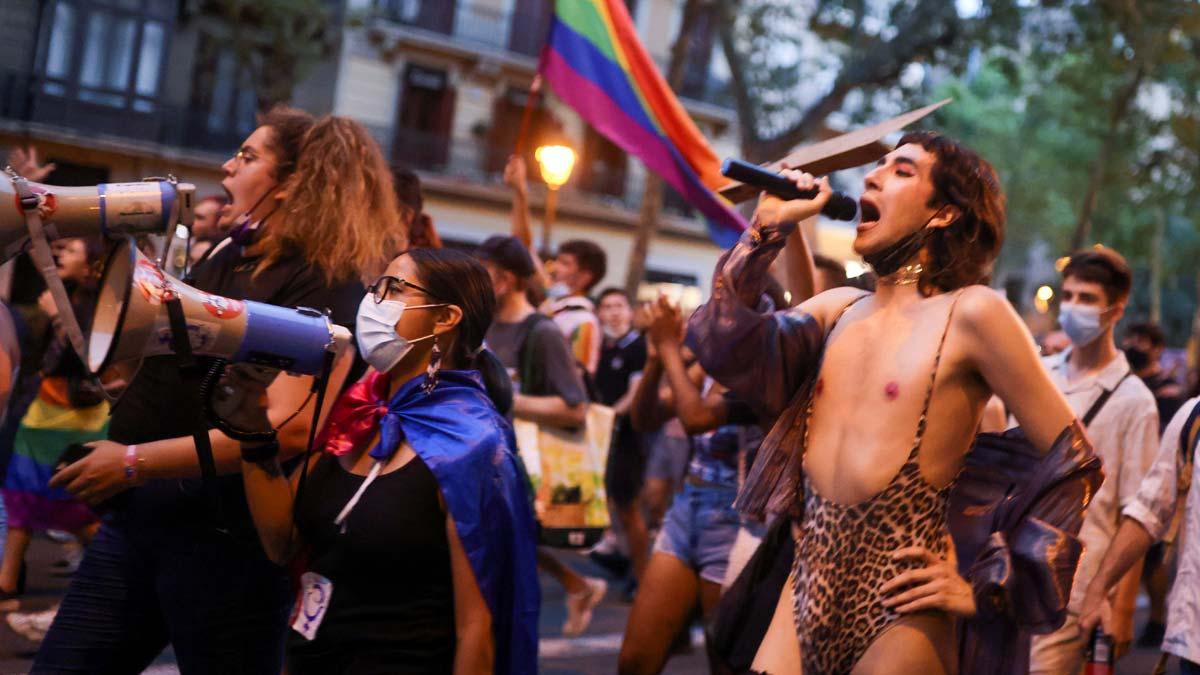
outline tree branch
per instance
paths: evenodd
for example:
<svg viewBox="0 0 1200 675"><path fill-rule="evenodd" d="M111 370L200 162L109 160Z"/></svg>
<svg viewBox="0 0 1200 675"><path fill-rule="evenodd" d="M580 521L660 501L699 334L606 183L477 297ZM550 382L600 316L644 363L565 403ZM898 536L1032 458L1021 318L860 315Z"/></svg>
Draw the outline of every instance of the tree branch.
<svg viewBox="0 0 1200 675"><path fill-rule="evenodd" d="M891 40L867 44L861 31L853 41L856 58L846 63L829 91L809 107L791 127L768 137L762 136L755 113L755 98L746 70L747 56L738 52L730 16L723 17L721 24L722 43L730 68L737 109L743 128L743 151L749 159L762 161L813 137L822 128L827 117L841 108L850 93L865 86L885 84L895 80L909 63L933 56L937 49L949 45L959 33L959 20L954 3L937 0L922 0L907 16ZM722 3L728 9L734 4L729 0Z"/></svg>

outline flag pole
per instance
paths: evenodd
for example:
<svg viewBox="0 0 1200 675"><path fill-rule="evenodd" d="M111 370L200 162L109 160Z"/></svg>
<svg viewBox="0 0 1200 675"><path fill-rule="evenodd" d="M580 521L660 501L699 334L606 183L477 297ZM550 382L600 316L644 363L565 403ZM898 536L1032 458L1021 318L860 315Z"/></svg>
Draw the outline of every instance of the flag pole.
<svg viewBox="0 0 1200 675"><path fill-rule="evenodd" d="M514 153L512 154L519 156L523 153L527 139L534 104L540 93L541 85L541 72L535 74L529 89L522 116L521 123L515 145Z"/></svg>

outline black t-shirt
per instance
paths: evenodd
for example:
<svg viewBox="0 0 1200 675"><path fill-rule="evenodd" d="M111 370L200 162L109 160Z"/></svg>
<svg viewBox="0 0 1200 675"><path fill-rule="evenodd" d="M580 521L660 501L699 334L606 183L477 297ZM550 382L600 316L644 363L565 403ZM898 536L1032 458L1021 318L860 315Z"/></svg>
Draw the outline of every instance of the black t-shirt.
<svg viewBox="0 0 1200 675"><path fill-rule="evenodd" d="M1166 427L1175 414L1185 401L1187 397L1181 394L1173 394L1169 393L1172 389L1179 391L1179 384L1164 371L1159 372L1141 379L1154 396L1159 414L1160 434L1164 431Z"/></svg>
<svg viewBox="0 0 1200 675"><path fill-rule="evenodd" d="M295 675L335 673L369 674L416 673L447 673L452 670L456 639L453 584L444 513L440 505L438 481L421 458L414 458L400 468L379 476L365 491L346 520L344 533L334 520L366 480L343 469L335 457L327 455L317 460L297 510L297 527L309 549L308 570L326 577L333 585L330 604L313 641L291 630L288 640L289 671Z"/></svg>
<svg viewBox="0 0 1200 675"><path fill-rule="evenodd" d="M249 300L290 307L307 307L330 310L332 321L353 331L358 307L366 290L358 280L329 284L320 269L309 264L299 252L288 254L254 277L258 259L244 257L240 246L229 242L195 268L189 284L201 290L239 300ZM113 410L109 430L110 439L123 444L142 443L191 435L198 416L193 403L202 378L181 374L172 355L145 358L135 378ZM128 518L164 523L168 521L205 525L213 522L206 510L199 479L153 481L130 491L124 515ZM219 477L225 518L229 528L249 537L255 537L239 475Z"/></svg>
<svg viewBox="0 0 1200 675"><path fill-rule="evenodd" d="M634 330L622 337L614 340L606 336L602 343L598 367L595 376L595 385L600 404L612 406L628 392L631 376L643 370L647 357L646 339L638 331Z"/></svg>

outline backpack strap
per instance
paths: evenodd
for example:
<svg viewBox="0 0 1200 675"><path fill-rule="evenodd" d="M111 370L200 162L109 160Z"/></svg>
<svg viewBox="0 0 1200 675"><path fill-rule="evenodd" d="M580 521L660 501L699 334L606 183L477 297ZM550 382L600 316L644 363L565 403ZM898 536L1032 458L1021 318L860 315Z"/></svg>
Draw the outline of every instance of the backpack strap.
<svg viewBox="0 0 1200 675"><path fill-rule="evenodd" d="M1095 401L1082 420L1083 427L1088 427L1103 408L1112 395L1131 374L1131 371L1127 371L1125 375L1121 378L1113 388L1103 390L1099 398Z"/></svg>
<svg viewBox="0 0 1200 675"><path fill-rule="evenodd" d="M1179 460L1177 464L1177 484L1180 493L1186 494L1190 488L1191 481L1198 444L1200 444L1200 400L1194 405L1181 431L1179 442Z"/></svg>
<svg viewBox="0 0 1200 675"><path fill-rule="evenodd" d="M539 323L553 320L545 315L538 312L533 312L521 322L521 326L518 330L517 370L520 381L520 391L524 394L527 383L531 381L532 369L534 361L532 352L533 344L529 339L534 329Z"/></svg>

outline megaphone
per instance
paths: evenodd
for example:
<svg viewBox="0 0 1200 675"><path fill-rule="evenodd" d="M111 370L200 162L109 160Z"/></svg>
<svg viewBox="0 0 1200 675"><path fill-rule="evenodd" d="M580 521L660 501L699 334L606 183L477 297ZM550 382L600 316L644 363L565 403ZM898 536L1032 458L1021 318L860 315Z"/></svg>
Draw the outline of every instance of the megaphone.
<svg viewBox="0 0 1200 675"><path fill-rule="evenodd" d="M36 211L44 224L48 238L87 236L98 234L111 238L142 234L164 234L172 231L176 223L191 224L195 185L164 180L123 183L106 183L83 187L53 186L16 179L0 179L0 262L7 261L22 250L29 235L26 217L26 210L14 180L22 181L36 200Z"/></svg>
<svg viewBox="0 0 1200 675"><path fill-rule="evenodd" d="M347 329L333 323L319 310L286 308L259 302L236 300L200 291L166 274L127 239L118 244L111 253L103 271L97 304L86 343L86 366L95 375L114 364L172 352L173 336L165 302L177 297L181 302L191 348L194 354L221 358L231 362L246 363L297 374L318 375L323 371L327 351L338 351L349 343L351 336Z"/></svg>

